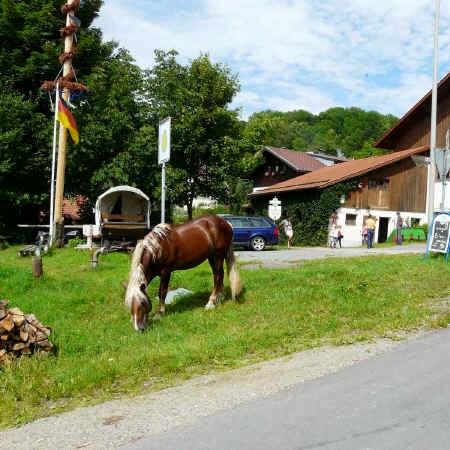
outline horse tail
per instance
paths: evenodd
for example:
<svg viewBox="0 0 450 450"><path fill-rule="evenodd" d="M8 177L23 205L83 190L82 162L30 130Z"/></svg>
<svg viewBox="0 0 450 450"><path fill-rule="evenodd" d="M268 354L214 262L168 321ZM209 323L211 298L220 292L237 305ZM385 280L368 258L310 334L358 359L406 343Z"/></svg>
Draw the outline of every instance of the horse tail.
<svg viewBox="0 0 450 450"><path fill-rule="evenodd" d="M227 271L229 279L231 291L232 299L235 300L239 295L242 289L242 285L240 275L238 269L238 265L235 256L232 243L227 250L226 257Z"/></svg>

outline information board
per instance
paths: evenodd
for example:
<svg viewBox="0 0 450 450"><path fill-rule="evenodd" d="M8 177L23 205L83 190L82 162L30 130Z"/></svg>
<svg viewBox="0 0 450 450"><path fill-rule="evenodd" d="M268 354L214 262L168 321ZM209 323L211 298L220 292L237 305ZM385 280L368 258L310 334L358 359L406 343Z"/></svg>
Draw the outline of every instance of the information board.
<svg viewBox="0 0 450 450"><path fill-rule="evenodd" d="M450 227L450 215L448 214L441 213L434 218L432 227L431 234L429 241L429 246L428 250L434 252L447 253L449 249Z"/></svg>
<svg viewBox="0 0 450 450"><path fill-rule="evenodd" d="M170 116L160 122L159 126L158 145L158 163L160 164L168 162L170 158L171 121Z"/></svg>

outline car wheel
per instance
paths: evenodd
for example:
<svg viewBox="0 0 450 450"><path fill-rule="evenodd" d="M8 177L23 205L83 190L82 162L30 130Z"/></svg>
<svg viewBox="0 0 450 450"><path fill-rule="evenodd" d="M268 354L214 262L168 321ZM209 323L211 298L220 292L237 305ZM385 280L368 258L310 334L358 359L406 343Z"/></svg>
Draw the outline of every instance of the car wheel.
<svg viewBox="0 0 450 450"><path fill-rule="evenodd" d="M250 242L250 247L251 249L256 251L260 251L264 249L266 245L266 242L264 238L260 236L256 236L252 238Z"/></svg>

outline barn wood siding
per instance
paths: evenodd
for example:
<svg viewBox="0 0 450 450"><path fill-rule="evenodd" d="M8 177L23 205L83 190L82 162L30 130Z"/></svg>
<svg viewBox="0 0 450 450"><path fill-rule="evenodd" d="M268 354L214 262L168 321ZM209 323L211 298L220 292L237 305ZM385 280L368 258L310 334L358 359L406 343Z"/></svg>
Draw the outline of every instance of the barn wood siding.
<svg viewBox="0 0 450 450"><path fill-rule="evenodd" d="M417 167L412 160L409 158L395 164L372 172L361 179L362 188L351 192L348 196L343 206L347 207L365 209L383 209L393 211L425 212L426 202L427 172L426 167ZM387 189L369 189L369 180L383 180L387 180Z"/></svg>
<svg viewBox="0 0 450 450"><path fill-rule="evenodd" d="M417 147L430 144L431 109L431 104L427 104L416 117L414 121L413 119L407 126L403 127L403 132L399 134L396 139L395 150L400 150ZM445 147L445 135L450 126L450 95L443 98L439 99L437 123L436 136L437 147Z"/></svg>
<svg viewBox="0 0 450 450"><path fill-rule="evenodd" d="M254 185L258 187L269 186L274 184L297 176L303 173L301 172L297 172L291 167L286 164L279 159L270 154L266 154L265 157L266 162L254 172ZM274 170L278 165L279 171L277 172ZM266 175L266 172L269 172L269 175ZM280 172L284 170L284 174Z"/></svg>

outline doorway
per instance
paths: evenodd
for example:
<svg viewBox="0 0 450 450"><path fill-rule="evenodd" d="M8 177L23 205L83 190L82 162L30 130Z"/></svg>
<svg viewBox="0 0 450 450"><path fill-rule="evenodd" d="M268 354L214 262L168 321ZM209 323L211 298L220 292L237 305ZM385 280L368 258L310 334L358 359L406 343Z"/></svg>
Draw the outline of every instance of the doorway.
<svg viewBox="0 0 450 450"><path fill-rule="evenodd" d="M379 218L378 239L378 243L383 243L387 241L388 235L388 231L389 217L381 217Z"/></svg>

